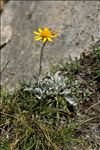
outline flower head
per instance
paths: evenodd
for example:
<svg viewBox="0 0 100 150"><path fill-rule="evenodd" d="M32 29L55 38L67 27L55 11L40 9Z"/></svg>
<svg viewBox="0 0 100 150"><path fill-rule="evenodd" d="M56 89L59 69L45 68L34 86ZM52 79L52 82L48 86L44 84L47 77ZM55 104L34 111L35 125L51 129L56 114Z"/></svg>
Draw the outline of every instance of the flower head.
<svg viewBox="0 0 100 150"><path fill-rule="evenodd" d="M57 34L49 29L50 28L44 27L43 31L41 28L38 28L38 32L34 31L33 33L37 35L33 38L35 38L35 41L42 40L44 44L46 41L52 41L52 38L54 38L58 36L58 34Z"/></svg>

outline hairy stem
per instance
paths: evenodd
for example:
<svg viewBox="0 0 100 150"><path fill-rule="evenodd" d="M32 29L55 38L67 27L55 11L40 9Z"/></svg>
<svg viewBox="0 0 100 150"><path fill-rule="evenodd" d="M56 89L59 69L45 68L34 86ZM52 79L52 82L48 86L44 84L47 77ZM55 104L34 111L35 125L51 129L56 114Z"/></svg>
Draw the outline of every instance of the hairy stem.
<svg viewBox="0 0 100 150"><path fill-rule="evenodd" d="M40 58L39 65L39 69L38 80L41 74L42 66L42 60L44 47L46 43L47 42L43 43L42 47L41 48Z"/></svg>

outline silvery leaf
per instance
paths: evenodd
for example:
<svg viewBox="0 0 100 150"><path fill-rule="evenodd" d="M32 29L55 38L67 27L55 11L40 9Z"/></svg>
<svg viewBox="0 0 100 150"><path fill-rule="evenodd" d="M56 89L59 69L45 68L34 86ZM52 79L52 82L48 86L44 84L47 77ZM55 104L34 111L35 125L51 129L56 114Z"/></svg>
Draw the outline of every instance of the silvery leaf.
<svg viewBox="0 0 100 150"><path fill-rule="evenodd" d="M42 94L42 92L41 88L35 88L34 91L38 93Z"/></svg>
<svg viewBox="0 0 100 150"><path fill-rule="evenodd" d="M41 96L37 95L35 96L39 99L41 99Z"/></svg>
<svg viewBox="0 0 100 150"><path fill-rule="evenodd" d="M33 91L33 88L29 87L31 88L25 88L24 91Z"/></svg>
<svg viewBox="0 0 100 150"><path fill-rule="evenodd" d="M54 76L55 81L56 83L60 81L61 80L60 71L57 71Z"/></svg>
<svg viewBox="0 0 100 150"><path fill-rule="evenodd" d="M77 104L73 98L64 97L66 98L66 99L71 105L76 106Z"/></svg>
<svg viewBox="0 0 100 150"><path fill-rule="evenodd" d="M62 94L66 94L66 95L70 94L71 91L72 90L67 88L63 90Z"/></svg>

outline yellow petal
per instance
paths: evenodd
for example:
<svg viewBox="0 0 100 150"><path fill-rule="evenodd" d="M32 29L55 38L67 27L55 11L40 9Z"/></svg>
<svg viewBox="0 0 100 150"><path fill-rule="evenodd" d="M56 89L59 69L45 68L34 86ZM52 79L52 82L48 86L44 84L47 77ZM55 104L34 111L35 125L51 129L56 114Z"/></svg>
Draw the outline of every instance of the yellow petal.
<svg viewBox="0 0 100 150"><path fill-rule="evenodd" d="M38 38L42 36L34 36L34 38Z"/></svg>
<svg viewBox="0 0 100 150"><path fill-rule="evenodd" d="M54 36L56 37L60 35L56 34Z"/></svg>
<svg viewBox="0 0 100 150"><path fill-rule="evenodd" d="M43 39L41 38L43 37L39 37L34 40L36 41Z"/></svg>
<svg viewBox="0 0 100 150"><path fill-rule="evenodd" d="M59 35L57 34L53 35L50 37L55 38Z"/></svg>
<svg viewBox="0 0 100 150"><path fill-rule="evenodd" d="M43 41L44 44L47 40L47 38L44 38Z"/></svg>
<svg viewBox="0 0 100 150"><path fill-rule="evenodd" d="M38 28L38 30L41 34L42 30L42 29Z"/></svg>
<svg viewBox="0 0 100 150"><path fill-rule="evenodd" d="M36 31L32 32L37 35L41 35L40 34L39 32L34 32Z"/></svg>
<svg viewBox="0 0 100 150"><path fill-rule="evenodd" d="M49 37L48 36L48 41L52 41L50 42L54 41Z"/></svg>
<svg viewBox="0 0 100 150"><path fill-rule="evenodd" d="M46 26L44 29L45 31L49 31L49 30Z"/></svg>

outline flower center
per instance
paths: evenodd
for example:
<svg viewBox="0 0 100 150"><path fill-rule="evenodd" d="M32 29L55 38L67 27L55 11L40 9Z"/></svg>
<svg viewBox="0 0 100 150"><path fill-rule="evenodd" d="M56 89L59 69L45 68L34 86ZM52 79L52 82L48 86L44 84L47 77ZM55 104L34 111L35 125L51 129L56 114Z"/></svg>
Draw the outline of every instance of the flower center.
<svg viewBox="0 0 100 150"><path fill-rule="evenodd" d="M49 31L42 31L41 34L42 37L45 38L50 37L51 36L51 32Z"/></svg>

